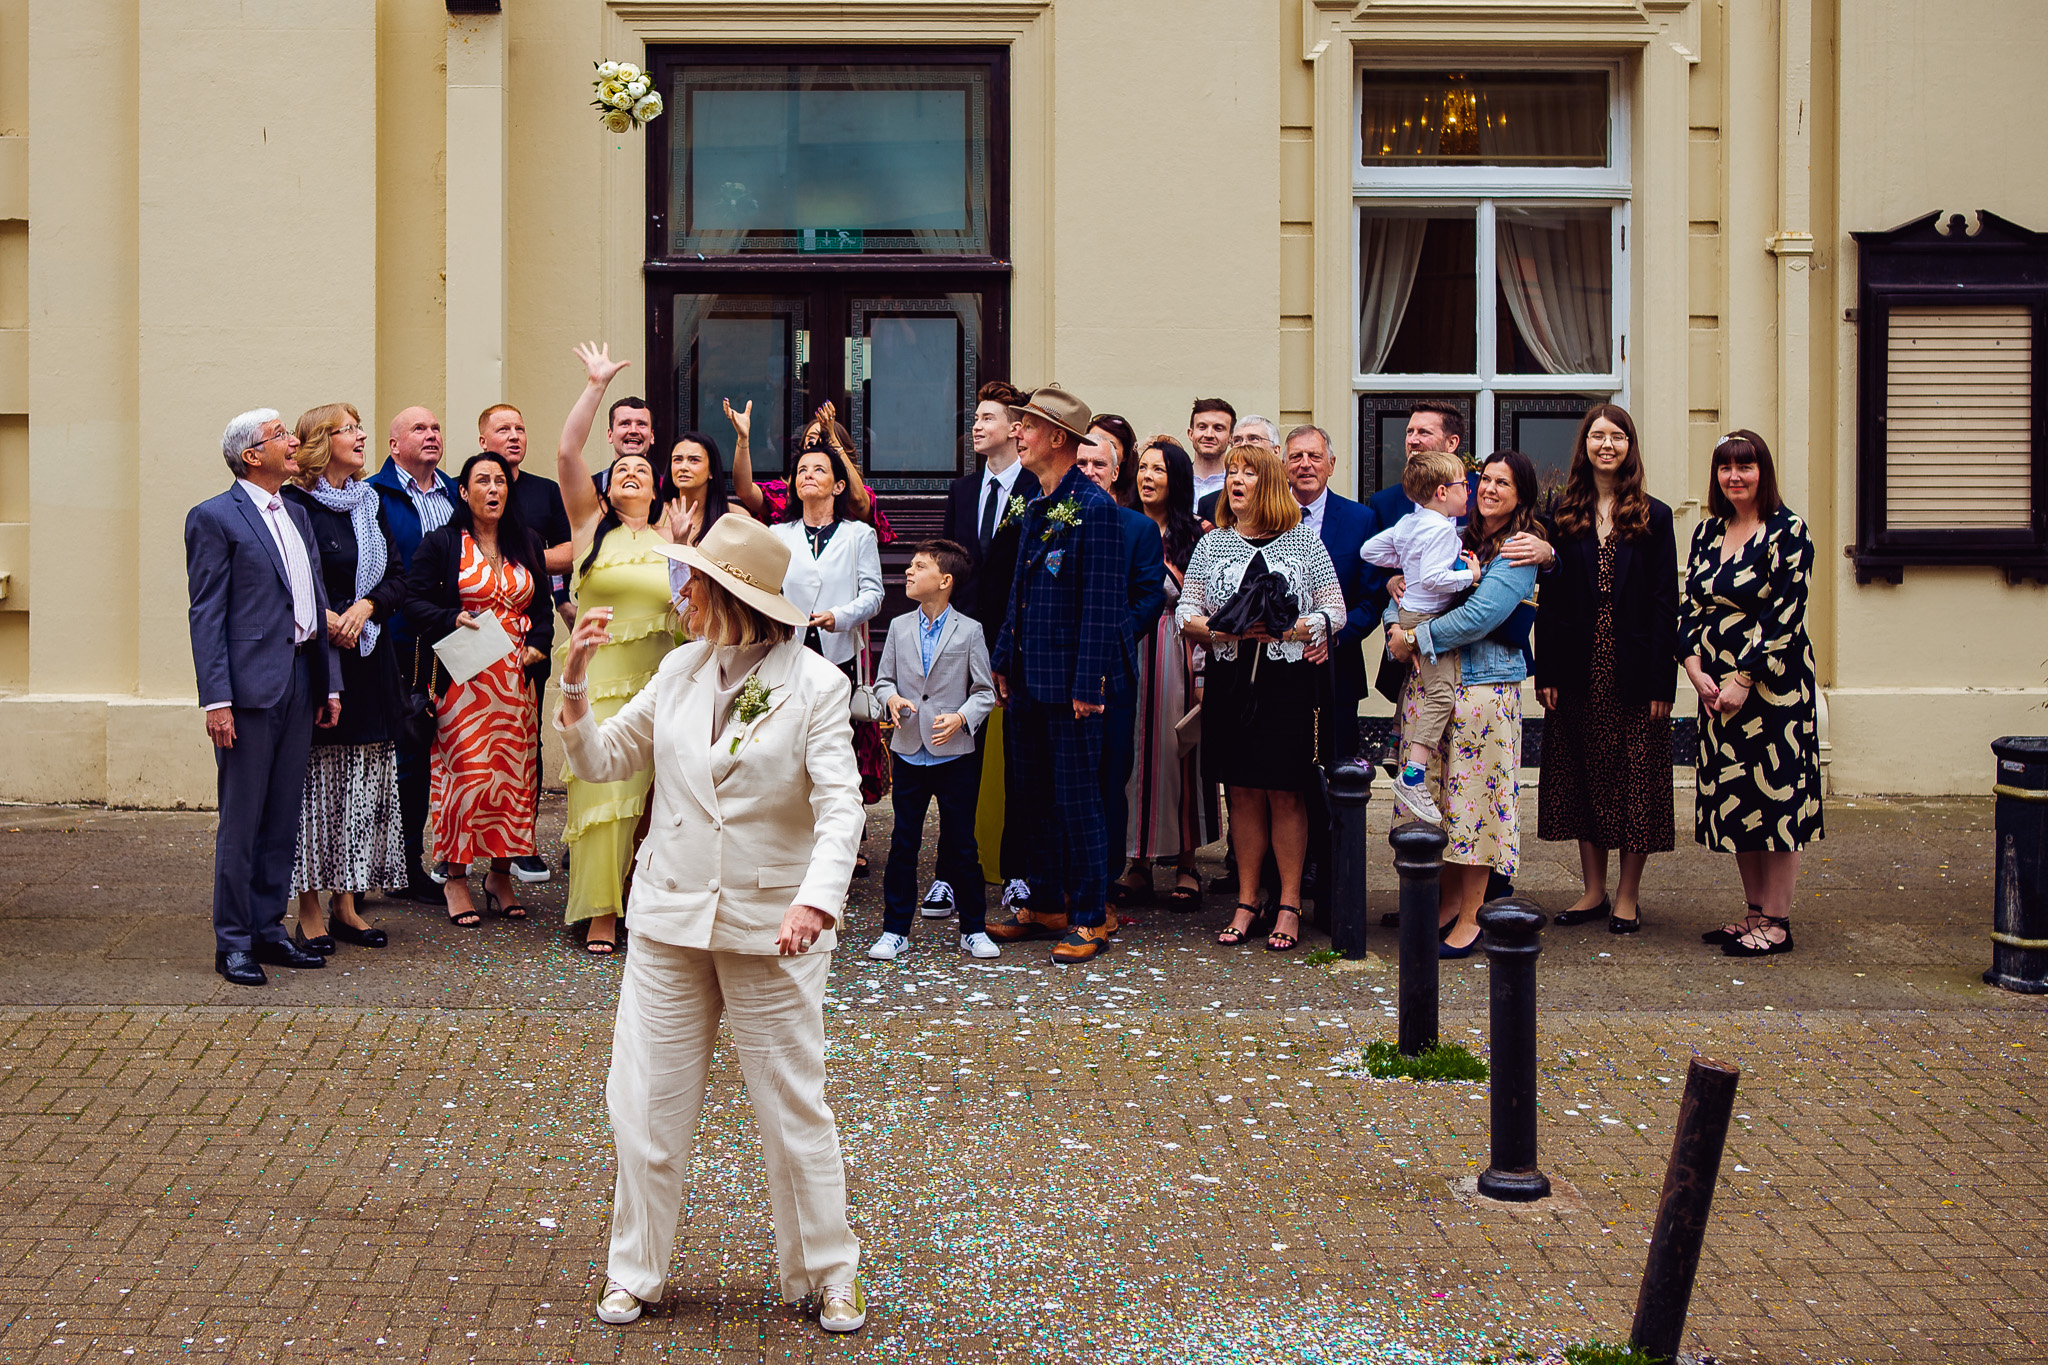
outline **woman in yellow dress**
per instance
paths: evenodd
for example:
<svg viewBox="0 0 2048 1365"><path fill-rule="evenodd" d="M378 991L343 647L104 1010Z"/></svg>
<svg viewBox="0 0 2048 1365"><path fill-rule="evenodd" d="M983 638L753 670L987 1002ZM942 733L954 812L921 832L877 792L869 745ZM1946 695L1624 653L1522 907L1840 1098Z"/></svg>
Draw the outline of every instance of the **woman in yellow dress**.
<svg viewBox="0 0 2048 1365"><path fill-rule="evenodd" d="M558 450L557 471L573 533L572 589L580 617L597 607L611 609L608 637L588 663L588 706L600 724L618 712L650 681L678 637L666 558L656 548L670 539L662 524L652 452L636 428L613 423L607 435L615 449L606 494L599 496L582 450L611 378L628 363L610 361L607 348L586 344L575 349L589 376L584 390L567 418ZM652 774L646 769L618 782L591 783L564 771L569 807L563 839L570 851L566 922L587 922L584 945L593 956L614 953L626 877L643 824Z"/></svg>

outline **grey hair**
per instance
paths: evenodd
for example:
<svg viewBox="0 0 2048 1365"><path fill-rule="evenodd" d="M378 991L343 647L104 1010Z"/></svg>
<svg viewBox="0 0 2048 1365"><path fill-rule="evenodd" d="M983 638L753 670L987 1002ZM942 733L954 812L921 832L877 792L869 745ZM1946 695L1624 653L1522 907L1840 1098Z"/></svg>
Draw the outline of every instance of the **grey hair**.
<svg viewBox="0 0 2048 1365"><path fill-rule="evenodd" d="M1265 440L1277 449L1281 445L1277 425L1269 419L1259 415L1247 415L1239 420L1233 430L1233 436L1244 432L1249 428L1258 428L1263 432Z"/></svg>
<svg viewBox="0 0 2048 1365"><path fill-rule="evenodd" d="M1314 434L1319 440L1325 455L1334 455L1334 446L1329 433L1321 427L1311 424L1302 424L1294 427L1288 432L1286 440L1289 445L1297 438L1305 434Z"/></svg>
<svg viewBox="0 0 2048 1365"><path fill-rule="evenodd" d="M232 474L238 479L244 476L246 467L241 458L242 453L258 444L264 424L273 421L280 421L281 417L277 409L259 408L240 413L229 422L223 434L222 447L224 459Z"/></svg>

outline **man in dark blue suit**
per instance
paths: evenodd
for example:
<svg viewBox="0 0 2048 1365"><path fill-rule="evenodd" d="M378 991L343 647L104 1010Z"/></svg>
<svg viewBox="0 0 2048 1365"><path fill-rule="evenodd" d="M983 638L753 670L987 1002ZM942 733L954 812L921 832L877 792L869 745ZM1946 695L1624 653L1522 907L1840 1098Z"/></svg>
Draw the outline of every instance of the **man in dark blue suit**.
<svg viewBox="0 0 2048 1365"><path fill-rule="evenodd" d="M1331 490L1328 486L1336 465L1329 434L1318 426L1297 426L1288 436L1282 453L1292 492L1302 508L1304 521L1321 539L1333 562L1346 599L1347 621L1328 646L1334 670L1334 698L1339 727L1335 752L1339 760L1357 753L1357 706L1367 693L1362 643L1380 624L1365 578L1369 566L1360 558L1360 548L1373 532L1373 518L1368 508Z"/></svg>
<svg viewBox="0 0 2048 1365"><path fill-rule="evenodd" d="M1127 614L1121 665L1109 679L1101 775L1108 853L1106 876L1115 881L1123 872L1128 820L1128 782L1135 759L1135 733L1137 720L1139 643L1152 635L1165 605L1163 540L1158 525L1143 511L1117 506L1125 553ZM1112 445L1100 440L1081 449L1076 462L1082 473L1113 499L1119 468Z"/></svg>
<svg viewBox="0 0 2048 1365"><path fill-rule="evenodd" d="M223 455L236 480L232 487L190 510L185 527L190 629L198 692L216 757L218 818L213 906L217 972L236 985L266 985L262 963L308 969L325 967L325 958L291 944L283 931L313 727L335 726L340 713L338 656L326 633L327 607L316 544L306 512L279 496L284 481L296 471L297 441L273 409L256 409L234 418L223 435Z"/></svg>
<svg viewBox="0 0 2048 1365"><path fill-rule="evenodd" d="M1104 899L1108 853L1101 788L1105 708L1112 678L1122 665L1128 625L1127 554L1116 504L1075 467L1077 451L1089 443L1090 410L1058 387L1046 387L1012 409L1022 463L1048 491L1027 508L1020 526L1019 555L1009 607L992 659L995 687L1018 733L1013 748L1023 803L1008 810L1008 819L1032 812L1042 823L1033 840L1028 903L987 931L1000 941L1057 938L1052 961L1063 964L1090 960L1109 943Z"/></svg>
<svg viewBox="0 0 2048 1365"><path fill-rule="evenodd" d="M1451 404L1426 401L1413 407L1404 435L1404 459L1425 450L1460 454L1468 436L1464 416ZM1373 520L1368 536L1390 528L1416 509L1404 491L1399 477L1364 503ZM1369 604L1375 628L1389 603L1385 586L1395 571L1366 564L1363 585L1372 598ZM1477 472L1468 475L1468 506L1476 506Z"/></svg>

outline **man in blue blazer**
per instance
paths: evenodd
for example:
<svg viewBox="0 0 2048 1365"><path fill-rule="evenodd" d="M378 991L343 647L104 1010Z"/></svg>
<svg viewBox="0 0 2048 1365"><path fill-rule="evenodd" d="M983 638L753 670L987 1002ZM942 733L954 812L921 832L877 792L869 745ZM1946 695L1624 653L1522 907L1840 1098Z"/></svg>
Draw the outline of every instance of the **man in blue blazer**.
<svg viewBox="0 0 2048 1365"><path fill-rule="evenodd" d="M338 656L327 635L326 602L316 542L306 513L280 496L299 444L273 409L256 409L234 418L223 435L223 457L236 478L232 487L190 510L185 527L190 629L198 692L216 757L218 818L213 906L217 972L235 985L266 985L262 964L311 969L325 967L325 959L288 941L282 924L290 888L313 727L336 725L340 712Z"/></svg>
<svg viewBox="0 0 2048 1365"><path fill-rule="evenodd" d="M1121 667L1109 678L1104 722L1104 743L1101 778L1108 850L1106 876L1111 879L1110 894L1116 896L1115 880L1122 875L1127 842L1129 777L1134 764L1139 682L1138 663L1140 643L1153 634L1165 605L1163 540L1158 526L1145 512L1117 506L1125 553L1127 614ZM1076 466L1112 500L1119 470L1109 445L1099 441L1080 450Z"/></svg>
<svg viewBox="0 0 2048 1365"><path fill-rule="evenodd" d="M1022 463L1049 492L1030 504L1020 525L1019 553L1009 607L992 660L996 690L1018 732L1013 746L1024 802L1007 810L1010 820L1031 812L1041 823L1031 843L1030 900L987 931L1000 941L1054 938L1053 962L1086 962L1108 945L1105 900L1108 843L1101 785L1105 710L1113 679L1123 664L1128 628L1128 558L1116 504L1075 466L1080 446L1091 444L1089 408L1058 387L1046 387L1013 409Z"/></svg>
<svg viewBox="0 0 2048 1365"><path fill-rule="evenodd" d="M412 557L426 534L446 524L461 495L455 482L438 469L443 450L441 425L430 410L416 406L402 410L390 421L388 461L368 482L378 490L399 554L401 571L409 571ZM423 869L423 831L428 812L430 779L429 742L415 743L401 738L396 751L408 885L401 894L416 903L445 904L445 894ZM421 641L402 614L396 614L387 626L407 687L427 687L435 663L430 641Z"/></svg>
<svg viewBox="0 0 2048 1365"><path fill-rule="evenodd" d="M1293 494L1303 510L1304 522L1319 535L1336 569L1346 600L1347 622L1329 644L1334 671L1334 699L1339 728L1335 752L1339 760L1357 753L1357 706L1366 694L1367 684L1362 642L1380 624L1366 582L1367 564L1360 558L1360 547L1375 531L1370 509L1328 488L1336 465L1329 434L1318 426L1296 426L1286 440L1283 456Z"/></svg>

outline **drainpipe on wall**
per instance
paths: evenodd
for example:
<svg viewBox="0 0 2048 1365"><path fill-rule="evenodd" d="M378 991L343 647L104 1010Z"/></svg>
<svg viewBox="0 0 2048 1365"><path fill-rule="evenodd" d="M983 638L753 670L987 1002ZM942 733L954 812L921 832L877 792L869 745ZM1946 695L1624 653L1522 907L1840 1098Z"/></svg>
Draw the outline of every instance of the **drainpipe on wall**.
<svg viewBox="0 0 2048 1365"><path fill-rule="evenodd" d="M505 399L507 238L506 21L494 0L449 0L446 39L446 302L445 335L446 388L444 422L458 448L465 448L467 426L486 406Z"/></svg>

